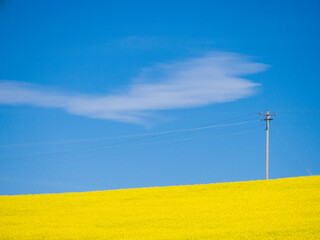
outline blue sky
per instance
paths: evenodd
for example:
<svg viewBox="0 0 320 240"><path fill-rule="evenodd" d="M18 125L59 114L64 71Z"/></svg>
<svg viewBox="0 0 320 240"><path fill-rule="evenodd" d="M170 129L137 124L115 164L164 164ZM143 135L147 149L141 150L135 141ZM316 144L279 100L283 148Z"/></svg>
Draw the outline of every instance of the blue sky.
<svg viewBox="0 0 320 240"><path fill-rule="evenodd" d="M320 173L319 155L320 133L319 59L320 49L320 3L316 1L163 1L18 1L9 0L0 2L0 62L0 194L24 194L103 190L112 189L265 179L265 126L258 113L267 109L278 114L270 127L270 178L292 177L308 175L307 168L315 175Z"/></svg>

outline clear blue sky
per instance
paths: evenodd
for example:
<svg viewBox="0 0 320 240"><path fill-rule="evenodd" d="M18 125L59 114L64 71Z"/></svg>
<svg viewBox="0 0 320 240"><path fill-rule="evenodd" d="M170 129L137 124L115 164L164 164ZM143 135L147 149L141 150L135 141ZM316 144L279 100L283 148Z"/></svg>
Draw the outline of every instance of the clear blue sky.
<svg viewBox="0 0 320 240"><path fill-rule="evenodd" d="M276 178L308 175L307 168L315 175L320 173L320 126L320 68L319 64L320 46L320 1L87 1L23 1L7 0L0 3L0 194L25 194L104 190L111 189L252 180L265 179L265 124L259 121L259 112L268 110L278 113L270 127L270 178ZM196 129L205 126L217 127Z"/></svg>

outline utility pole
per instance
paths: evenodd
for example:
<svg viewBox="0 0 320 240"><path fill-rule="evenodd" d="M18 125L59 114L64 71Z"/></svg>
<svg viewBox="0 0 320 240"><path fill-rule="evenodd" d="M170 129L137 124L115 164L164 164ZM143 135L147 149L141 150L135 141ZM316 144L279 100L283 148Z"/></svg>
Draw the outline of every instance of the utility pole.
<svg viewBox="0 0 320 240"><path fill-rule="evenodd" d="M266 121L266 178L268 181L269 177L269 121L274 119L270 118L270 116L278 116L275 114L270 114L269 111L268 109L266 114L260 113L259 114L259 115L263 115L267 117L265 119L261 119L261 121Z"/></svg>

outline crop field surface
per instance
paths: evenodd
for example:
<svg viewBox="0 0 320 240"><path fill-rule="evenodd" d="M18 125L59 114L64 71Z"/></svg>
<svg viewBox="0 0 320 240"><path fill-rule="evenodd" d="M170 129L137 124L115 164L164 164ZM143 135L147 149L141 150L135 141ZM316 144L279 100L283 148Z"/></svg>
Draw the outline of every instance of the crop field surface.
<svg viewBox="0 0 320 240"><path fill-rule="evenodd" d="M261 181L256 181L183 186L145 188L77 193L27 195L9 196L0 196L0 239L8 240L15 239L136 239L240 239L320 239L320 176L313 176Z"/></svg>

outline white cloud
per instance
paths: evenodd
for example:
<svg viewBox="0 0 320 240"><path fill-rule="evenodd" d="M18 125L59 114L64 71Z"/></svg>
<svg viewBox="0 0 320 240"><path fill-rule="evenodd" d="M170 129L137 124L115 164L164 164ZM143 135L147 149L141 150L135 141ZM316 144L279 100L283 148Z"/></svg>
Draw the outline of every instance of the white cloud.
<svg viewBox="0 0 320 240"><path fill-rule="evenodd" d="M157 64L150 68L142 70L140 75L134 79L132 84L120 94L108 95L93 95L63 93L32 84L22 82L10 81L0 81L0 104L21 105L31 105L36 106L62 109L69 113L93 118L108 119L125 122L136 123L142 123L146 121L151 112L158 110L166 110L182 108L188 108L213 104L233 101L253 95L258 84L243 78L244 75L265 71L268 66L264 64L253 62L248 58L238 54L221 52L214 52L198 58L193 58L183 61L164 64Z"/></svg>

